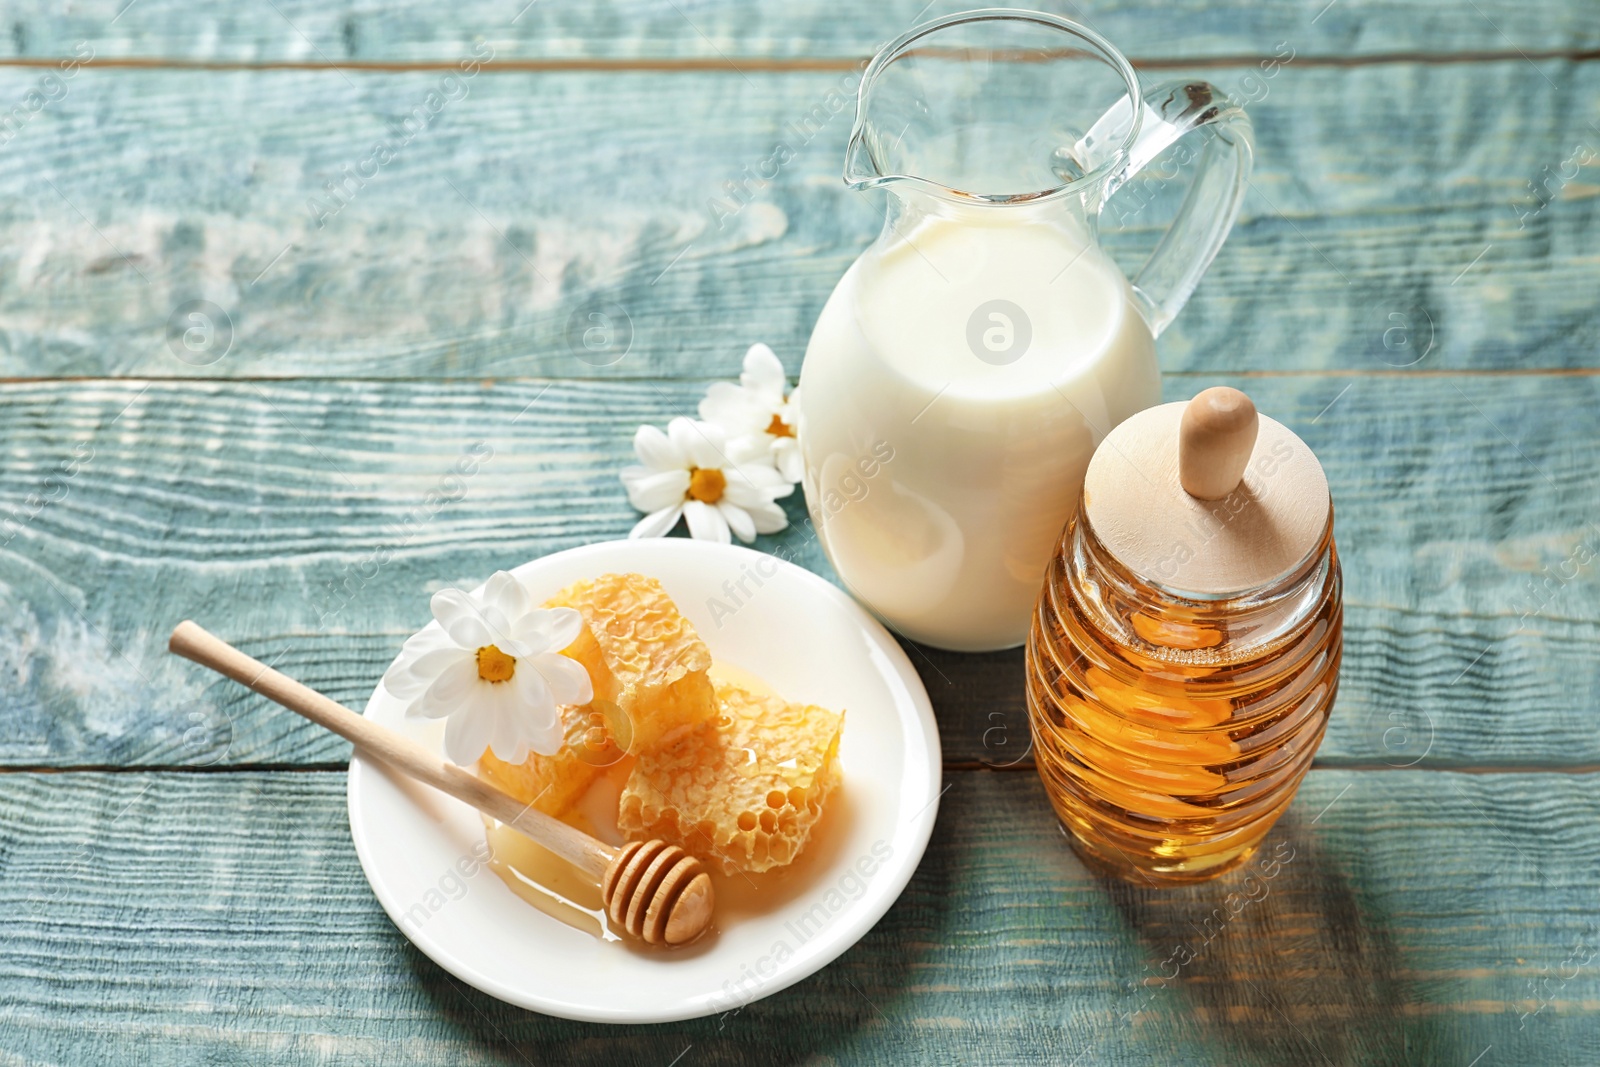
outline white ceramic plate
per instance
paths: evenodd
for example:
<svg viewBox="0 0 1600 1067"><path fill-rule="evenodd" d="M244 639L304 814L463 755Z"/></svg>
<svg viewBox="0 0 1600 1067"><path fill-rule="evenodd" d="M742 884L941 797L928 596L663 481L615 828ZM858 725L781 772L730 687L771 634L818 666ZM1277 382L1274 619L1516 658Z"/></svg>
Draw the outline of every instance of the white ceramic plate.
<svg viewBox="0 0 1600 1067"><path fill-rule="evenodd" d="M612 1023L664 1022L720 1013L783 989L825 966L862 937L897 899L923 855L937 812L941 763L938 733L928 696L909 660L886 630L834 585L792 564L743 548L674 538L602 543L549 555L513 571L539 601L574 581L610 572L636 572L656 577L699 631L716 660L754 674L790 700L847 709L840 753L844 785L830 802L828 833L808 850L803 881L785 885L768 912L731 918L697 944L675 951L643 950L601 940L548 916L515 895L480 862L485 834L476 811L428 788L397 778L367 759L352 759L348 787L349 818L359 859L378 899L399 928L433 961L479 990L522 1007L565 1018ZM365 715L438 748L443 734L438 723L406 720L402 704L380 685L367 705Z"/></svg>

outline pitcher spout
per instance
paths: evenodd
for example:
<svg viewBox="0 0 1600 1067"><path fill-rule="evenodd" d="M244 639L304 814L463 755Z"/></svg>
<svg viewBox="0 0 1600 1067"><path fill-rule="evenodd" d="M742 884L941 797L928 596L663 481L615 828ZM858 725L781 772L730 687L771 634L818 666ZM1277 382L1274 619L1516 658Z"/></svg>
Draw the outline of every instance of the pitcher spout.
<svg viewBox="0 0 1600 1067"><path fill-rule="evenodd" d="M879 52L863 74L843 172L844 183L853 190L890 188L898 193L915 191L948 201L996 204L1039 201L1068 195L1092 197L1125 162L1139 131L1141 109L1115 103L1140 99L1138 80L1126 58L1093 30L1067 19L1034 11L990 9L954 14L913 28ZM1122 116L1114 129L1096 120L1109 113Z"/></svg>

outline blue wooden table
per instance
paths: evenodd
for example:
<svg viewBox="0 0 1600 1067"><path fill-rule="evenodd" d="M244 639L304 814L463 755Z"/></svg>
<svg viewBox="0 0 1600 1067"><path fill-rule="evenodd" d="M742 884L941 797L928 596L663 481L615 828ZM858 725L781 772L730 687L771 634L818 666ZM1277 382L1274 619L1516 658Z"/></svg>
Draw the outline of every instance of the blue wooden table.
<svg viewBox="0 0 1600 1067"><path fill-rule="evenodd" d="M735 376L745 346L765 339L796 374L808 331L834 281L877 231L878 205L844 191L838 177L850 115L828 106L864 57L919 18L922 0L753 4L724 0L261 1L230 6L185 0L20 0L6 5L0 61L0 1063L637 1064L1600 1064L1600 144L1600 10L1587 0L1059 0L1130 53L1147 80L1195 74L1236 92L1256 120L1258 166L1239 226L1161 349L1169 399L1235 383L1317 449L1332 482L1348 591L1344 685L1314 771L1266 847L1282 862L1263 890L1245 899L1231 881L1168 891L1106 883L1066 849L1028 758L1019 655L914 654L941 720L948 788L928 856L897 906L840 961L798 986L723 1018L636 1029L573 1024L513 1009L463 986L414 950L377 907L351 850L343 795L348 746L163 652L173 622L191 616L333 697L360 707L435 588L626 531L634 518L616 476L635 426L689 411L708 380ZM621 311L623 356L601 361L572 341L573 325L601 306ZM791 530L759 543L831 575L794 500ZM1159 220L1135 218L1115 246L1127 264L1154 245ZM751 178L783 136L797 149L775 178ZM464 451L492 452L464 484L449 479ZM217 329L181 339L197 307Z"/></svg>

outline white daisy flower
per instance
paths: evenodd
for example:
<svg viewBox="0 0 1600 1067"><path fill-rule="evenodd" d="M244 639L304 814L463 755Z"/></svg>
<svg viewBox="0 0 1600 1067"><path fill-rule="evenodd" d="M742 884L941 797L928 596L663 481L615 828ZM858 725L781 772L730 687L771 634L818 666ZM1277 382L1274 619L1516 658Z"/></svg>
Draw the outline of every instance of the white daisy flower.
<svg viewBox="0 0 1600 1067"><path fill-rule="evenodd" d="M798 443L798 387L786 395L787 379L781 362L767 345L757 342L746 352L739 384L720 382L711 385L699 406L700 418L721 425L733 440L752 438L771 453L774 466L791 483L801 482L803 475L803 465Z"/></svg>
<svg viewBox="0 0 1600 1067"><path fill-rule="evenodd" d="M584 705L593 699L592 681L582 664L558 653L578 639L583 623L575 609L536 609L521 582L503 570L491 576L480 597L449 588L433 595L430 609L440 629L425 629L406 641L400 656L382 679L389 692L409 703L407 715L447 719L444 751L456 765L471 766L489 747L499 759L518 765L527 759L529 750L545 755L555 754L565 742L557 705Z"/></svg>
<svg viewBox="0 0 1600 1067"><path fill-rule="evenodd" d="M719 425L678 417L670 421L666 433L653 426L641 426L634 437L634 448L640 463L623 468L621 478L633 507L648 514L630 531L630 538L665 536L683 516L692 538L729 543L730 532L748 544L759 533L774 533L787 527L786 514L775 501L790 494L794 487L773 466L770 454L756 441L733 442Z"/></svg>

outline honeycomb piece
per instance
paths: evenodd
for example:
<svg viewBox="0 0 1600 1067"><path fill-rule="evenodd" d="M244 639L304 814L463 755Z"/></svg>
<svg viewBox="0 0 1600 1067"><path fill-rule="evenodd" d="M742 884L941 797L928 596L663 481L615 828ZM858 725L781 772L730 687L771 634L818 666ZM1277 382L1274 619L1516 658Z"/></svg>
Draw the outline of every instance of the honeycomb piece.
<svg viewBox="0 0 1600 1067"><path fill-rule="evenodd" d="M643 751L705 722L716 715L715 695L706 671L711 661L709 651L657 581L642 575L610 575L570 586L545 603L548 608L570 607L579 611L586 625L564 654L583 664L593 682L594 702L560 709L568 744L551 757L532 753L523 765L511 765L486 752L479 762L479 773L497 787L549 814L559 816L569 810L605 768L619 761L626 751Z"/></svg>
<svg viewBox="0 0 1600 1067"><path fill-rule="evenodd" d="M477 765L479 775L508 794L548 814L559 816L569 810L583 795L605 767L620 757L606 755L611 739L595 734L591 720L591 706L562 705L558 708L568 743L552 756L531 753L523 764L512 764L499 759L487 749Z"/></svg>
<svg viewBox="0 0 1600 1067"><path fill-rule="evenodd" d="M716 719L664 749L642 749L619 802L619 828L632 839L661 838L730 873L763 871L791 863L805 846L827 798L839 781L838 748L844 715L814 706L787 703L779 697L761 696L734 685L717 684L716 693L720 713Z"/></svg>
<svg viewBox="0 0 1600 1067"><path fill-rule="evenodd" d="M590 668L597 701L610 701L620 706L631 722L633 736L626 746L630 752L646 752L715 717L717 711L714 690L706 671L711 667L711 653L656 579L634 574L607 574L593 581L577 582L550 600L547 607L574 607L583 617L605 669L602 673Z"/></svg>

